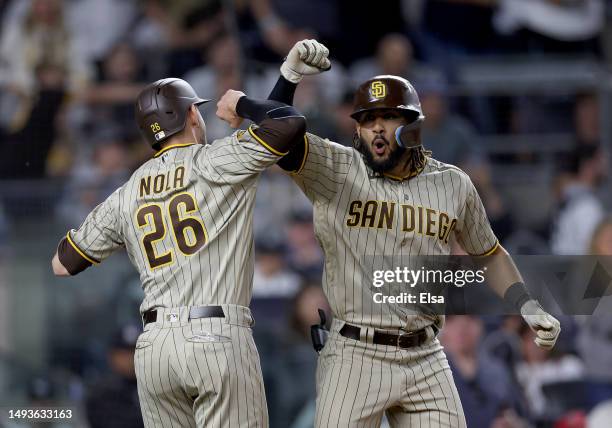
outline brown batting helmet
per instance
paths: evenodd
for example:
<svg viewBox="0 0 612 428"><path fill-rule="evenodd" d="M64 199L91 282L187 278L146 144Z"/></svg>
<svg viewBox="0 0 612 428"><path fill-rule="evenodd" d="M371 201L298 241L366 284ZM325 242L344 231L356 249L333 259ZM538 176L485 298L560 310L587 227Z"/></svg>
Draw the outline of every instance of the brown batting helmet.
<svg viewBox="0 0 612 428"><path fill-rule="evenodd" d="M378 75L366 81L358 87L354 97L353 110L351 117L358 121L362 113L368 111L378 109L393 109L401 111L407 118L410 124L420 124L425 118L422 112L421 105L416 91L412 85L405 79L394 75Z"/></svg>
<svg viewBox="0 0 612 428"><path fill-rule="evenodd" d="M190 84L179 78L165 78L149 84L139 95L136 104L136 120L141 133L154 149L158 149L160 143L184 129L187 117L187 113L192 105L199 105L211 100L200 98Z"/></svg>

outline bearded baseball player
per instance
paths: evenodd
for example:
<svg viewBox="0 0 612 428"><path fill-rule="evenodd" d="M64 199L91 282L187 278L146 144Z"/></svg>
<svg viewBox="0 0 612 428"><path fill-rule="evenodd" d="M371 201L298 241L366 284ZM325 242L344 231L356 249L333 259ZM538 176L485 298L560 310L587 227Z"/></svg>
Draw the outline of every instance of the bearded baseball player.
<svg viewBox="0 0 612 428"><path fill-rule="evenodd" d="M278 102L252 100L239 91L228 90L218 103L217 116L232 123L239 118L249 118L258 125L206 145L206 127L197 106L209 101L199 97L188 83L180 79L169 78L153 82L141 92L136 103L136 117L141 133L156 151L152 158L137 169L128 181L91 212L80 227L69 231L61 241L52 262L54 274L62 276L75 275L92 265L99 263L123 246L140 275L145 297L140 309L145 328L136 345L135 364L141 409L146 427L268 427L268 417L260 364L250 328L253 322L248 306L251 300L253 265L252 212L259 173L276 162L296 143L304 138L305 118L293 108Z"/></svg>
<svg viewBox="0 0 612 428"><path fill-rule="evenodd" d="M382 304L371 299L372 273L364 260L393 256L401 257L450 255L452 238L489 270L488 285L521 313L528 324L537 333L536 344L547 349L554 347L561 325L530 296L516 267L492 231L480 198L469 177L457 167L435 160L422 145L420 127L425 119L416 91L408 81L398 76L384 75L374 77L360 85L355 93L352 117L356 123L353 148L346 147L309 133L279 163L313 203L315 232L325 254L323 286L334 316L328 341L319 355L317 380L316 427L379 427L384 413L392 427L465 427L465 417L446 357L436 336L445 321L443 315L414 313L397 304ZM294 90L306 70L309 75L329 68L326 47L310 39L306 56L300 54L299 46L294 47L281 67L282 75L269 98L291 104Z"/></svg>

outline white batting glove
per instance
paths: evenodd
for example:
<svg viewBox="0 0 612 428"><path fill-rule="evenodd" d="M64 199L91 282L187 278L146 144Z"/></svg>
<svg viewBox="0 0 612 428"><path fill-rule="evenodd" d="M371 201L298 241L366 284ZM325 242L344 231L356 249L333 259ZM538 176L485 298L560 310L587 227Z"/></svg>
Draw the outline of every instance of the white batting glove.
<svg viewBox="0 0 612 428"><path fill-rule="evenodd" d="M281 73L285 79L296 84L300 82L304 75L314 75L328 70L332 66L328 58L329 51L324 45L313 39L309 40L303 40L296 43L289 52L286 58L280 68Z"/></svg>
<svg viewBox="0 0 612 428"><path fill-rule="evenodd" d="M561 330L559 321L554 317L546 312L536 300L531 299L524 303L520 310L522 316L531 329L535 332L537 337L534 340L535 344L541 348L550 349L554 347Z"/></svg>

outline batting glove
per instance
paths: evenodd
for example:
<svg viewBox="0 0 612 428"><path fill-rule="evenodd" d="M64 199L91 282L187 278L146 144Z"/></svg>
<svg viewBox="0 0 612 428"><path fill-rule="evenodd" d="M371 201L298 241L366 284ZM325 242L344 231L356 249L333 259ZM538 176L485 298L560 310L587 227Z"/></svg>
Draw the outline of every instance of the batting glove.
<svg viewBox="0 0 612 428"><path fill-rule="evenodd" d="M329 51L324 45L313 39L309 40L303 40L296 43L289 52L286 58L280 68L281 73L284 78L289 81L296 84L300 82L304 75L314 75L328 70L332 67L328 57Z"/></svg>
<svg viewBox="0 0 612 428"><path fill-rule="evenodd" d="M535 344L540 347L547 349L553 349L561 330L559 321L554 317L545 311L536 300L531 299L524 303L520 310L522 316L531 329L535 332L537 337L534 340Z"/></svg>

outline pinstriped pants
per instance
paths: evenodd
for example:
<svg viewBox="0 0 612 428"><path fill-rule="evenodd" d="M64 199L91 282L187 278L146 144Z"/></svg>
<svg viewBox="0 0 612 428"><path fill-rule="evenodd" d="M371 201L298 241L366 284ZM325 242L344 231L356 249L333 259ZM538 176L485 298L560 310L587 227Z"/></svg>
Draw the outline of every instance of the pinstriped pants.
<svg viewBox="0 0 612 428"><path fill-rule="evenodd" d="M433 339L424 345L416 348L403 349L392 346L377 345L343 337L338 332L343 325L342 321L334 320L329 339L319 357L317 375L316 427L379 427L384 413L392 427L443 427L462 428L467 426L458 393L445 355L437 339Z"/></svg>
<svg viewBox="0 0 612 428"><path fill-rule="evenodd" d="M158 308L157 321L146 325L136 344L135 361L139 398L145 427L181 428L186 427L268 427L268 418L263 381L258 354L252 336L252 318L248 308L235 305L222 305L226 317L188 320L189 308Z"/></svg>

